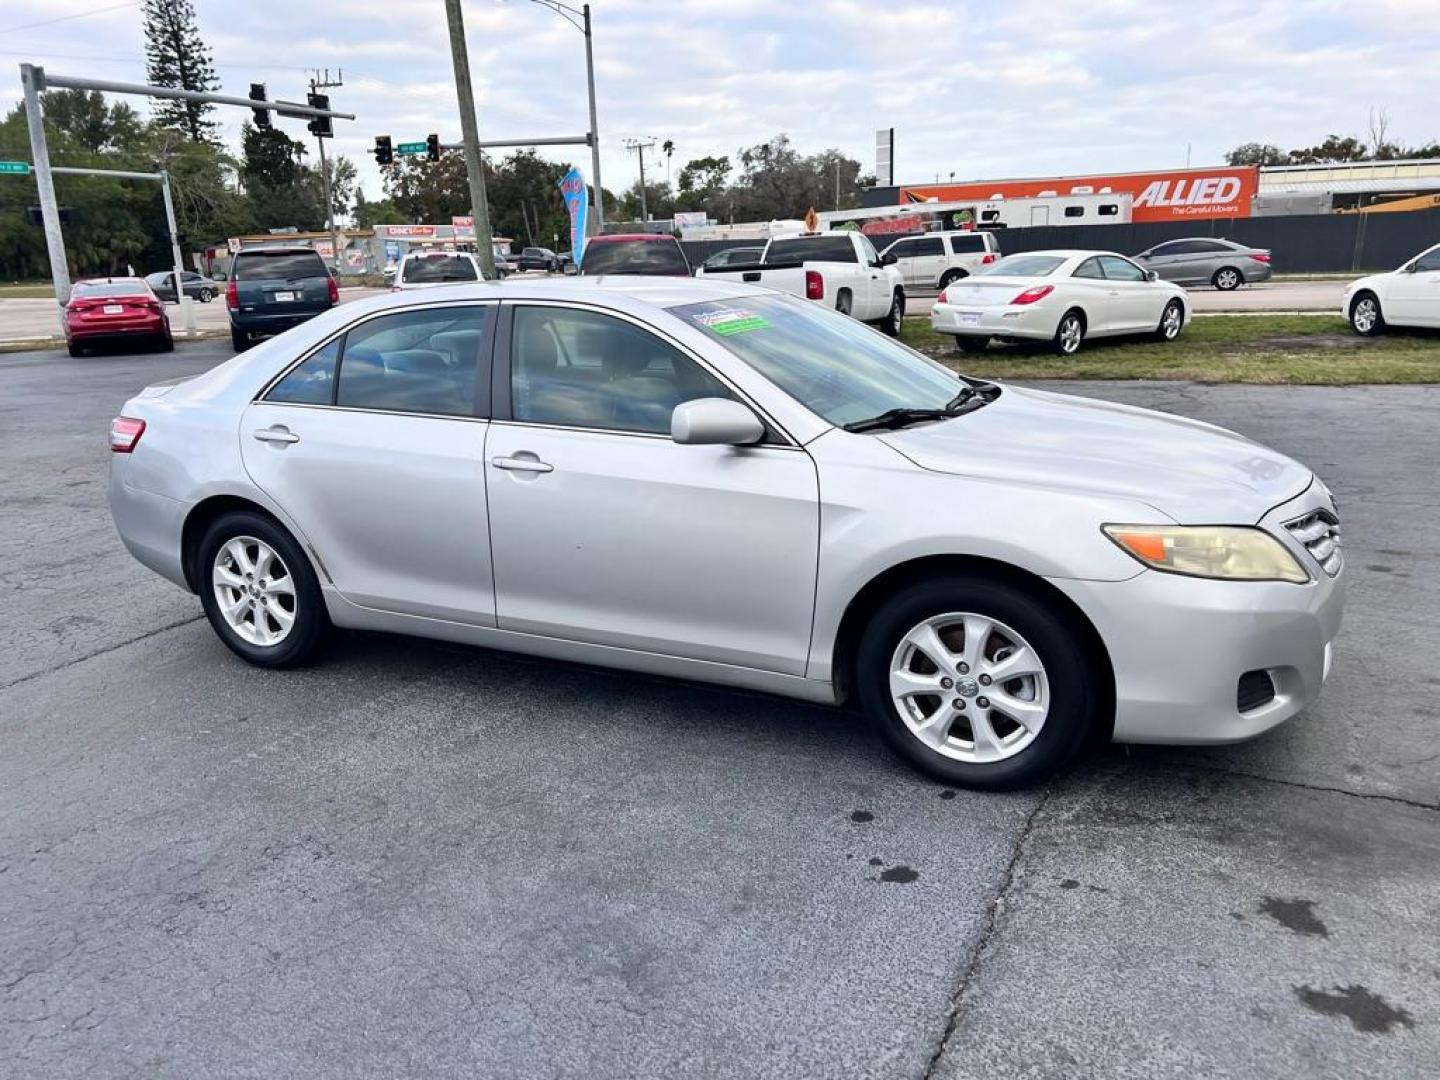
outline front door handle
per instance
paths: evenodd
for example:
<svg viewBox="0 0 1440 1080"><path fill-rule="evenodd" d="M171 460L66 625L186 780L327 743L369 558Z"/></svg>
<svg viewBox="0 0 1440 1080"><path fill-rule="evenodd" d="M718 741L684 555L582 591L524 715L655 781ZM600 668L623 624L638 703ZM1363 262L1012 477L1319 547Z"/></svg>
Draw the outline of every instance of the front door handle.
<svg viewBox="0 0 1440 1080"><path fill-rule="evenodd" d="M299 442L301 438L282 426L276 425L269 428L253 431L253 438L263 442L291 444Z"/></svg>
<svg viewBox="0 0 1440 1080"><path fill-rule="evenodd" d="M552 472L554 467L533 457L512 456L512 457L498 456L491 459L491 466L502 470L542 474Z"/></svg>

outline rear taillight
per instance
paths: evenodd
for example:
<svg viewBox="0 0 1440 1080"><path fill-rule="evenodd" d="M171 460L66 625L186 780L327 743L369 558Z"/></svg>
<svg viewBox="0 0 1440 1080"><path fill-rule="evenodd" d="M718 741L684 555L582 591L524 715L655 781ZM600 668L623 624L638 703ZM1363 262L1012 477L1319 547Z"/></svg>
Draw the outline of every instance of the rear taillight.
<svg viewBox="0 0 1440 1080"><path fill-rule="evenodd" d="M235 310L239 309L238 290L235 279L231 278L226 285L226 304L228 309Z"/></svg>
<svg viewBox="0 0 1440 1080"><path fill-rule="evenodd" d="M992 264L997 260L998 256L996 253L986 253L982 258L981 262L985 265Z"/></svg>
<svg viewBox="0 0 1440 1080"><path fill-rule="evenodd" d="M144 420L121 416L113 419L110 431L110 447L114 453L132 453L146 428L146 424Z"/></svg>
<svg viewBox="0 0 1440 1080"><path fill-rule="evenodd" d="M1261 252L1257 253L1251 253L1249 257L1256 261L1267 264L1271 263L1271 256L1269 252Z"/></svg>
<svg viewBox="0 0 1440 1080"><path fill-rule="evenodd" d="M822 300L824 296L824 287L821 272L814 270L805 270L805 295L807 300Z"/></svg>
<svg viewBox="0 0 1440 1080"><path fill-rule="evenodd" d="M329 299L332 304L338 303L339 297L338 286L334 277L327 277Z"/></svg>
<svg viewBox="0 0 1440 1080"><path fill-rule="evenodd" d="M1054 291L1054 285L1044 285L1027 289L1011 300L1011 305L1029 305L1045 298Z"/></svg>
<svg viewBox="0 0 1440 1080"><path fill-rule="evenodd" d="M940 304L948 303L948 290L944 290L942 289L937 299L937 303L942 303Z"/></svg>

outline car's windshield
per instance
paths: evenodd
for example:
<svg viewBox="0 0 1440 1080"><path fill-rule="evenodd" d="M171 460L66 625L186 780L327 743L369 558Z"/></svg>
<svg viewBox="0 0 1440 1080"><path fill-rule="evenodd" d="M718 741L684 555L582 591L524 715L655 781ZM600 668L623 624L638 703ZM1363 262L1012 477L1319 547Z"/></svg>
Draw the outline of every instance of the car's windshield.
<svg viewBox="0 0 1440 1080"><path fill-rule="evenodd" d="M671 308L671 312L715 340L813 412L838 426L875 417L894 409L945 409L968 385L954 373L852 318L797 298L777 295L741 297L723 301L712 301Z"/></svg>
<svg viewBox="0 0 1440 1080"><path fill-rule="evenodd" d="M598 242L592 243L585 248L582 264L582 273L586 275L615 274L660 275L688 275L690 270L678 242L672 241L635 241Z"/></svg>
<svg viewBox="0 0 1440 1080"><path fill-rule="evenodd" d="M976 274L1030 277L1040 277L1049 275L1066 261L1064 257L1044 255L1010 255L1002 258L978 270Z"/></svg>
<svg viewBox="0 0 1440 1080"><path fill-rule="evenodd" d="M311 252L289 252L285 251L269 252L252 251L239 253L234 260L234 278L238 281L246 281L272 279L295 280L301 278L322 278L327 276L327 271L318 254Z"/></svg>
<svg viewBox="0 0 1440 1080"><path fill-rule="evenodd" d="M401 280L407 284L423 284L476 281L479 276L472 261L467 256L451 254L432 254L409 258L403 265Z"/></svg>

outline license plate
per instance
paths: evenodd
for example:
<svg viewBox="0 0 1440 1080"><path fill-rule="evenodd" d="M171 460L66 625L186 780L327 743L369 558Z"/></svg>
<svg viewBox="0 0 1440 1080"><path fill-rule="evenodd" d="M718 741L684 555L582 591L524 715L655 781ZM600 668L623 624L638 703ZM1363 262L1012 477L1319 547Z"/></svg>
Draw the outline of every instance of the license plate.
<svg viewBox="0 0 1440 1080"><path fill-rule="evenodd" d="M280 302L291 302L296 300L296 293L292 291L279 291L274 294L275 301Z"/></svg>
<svg viewBox="0 0 1440 1080"><path fill-rule="evenodd" d="M970 326L978 325L981 317L979 312L961 312L958 317L961 325Z"/></svg>
<svg viewBox="0 0 1440 1080"><path fill-rule="evenodd" d="M124 305L103 305L103 312L108 315L115 315L122 314L124 310Z"/></svg>

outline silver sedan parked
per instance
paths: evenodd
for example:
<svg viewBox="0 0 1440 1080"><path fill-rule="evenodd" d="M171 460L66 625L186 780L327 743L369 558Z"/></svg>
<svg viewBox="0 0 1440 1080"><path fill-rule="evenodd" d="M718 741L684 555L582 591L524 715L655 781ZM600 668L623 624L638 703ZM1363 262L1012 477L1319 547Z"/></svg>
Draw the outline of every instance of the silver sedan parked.
<svg viewBox="0 0 1440 1080"><path fill-rule="evenodd" d="M1272 274L1270 250L1254 248L1228 240L1213 238L1178 239L1160 244L1134 257L1146 270L1154 270L1161 279L1184 285L1211 285L1222 291L1234 290L1243 284L1252 284L1269 280Z"/></svg>
<svg viewBox="0 0 1440 1080"><path fill-rule="evenodd" d="M1218 743L1254 737L1303 709L1320 693L1341 615L1344 580L1335 505L1307 467L1235 434L1201 423L1118 405L965 378L850 319L799 299L726 281L623 277L447 287L342 305L204 374L141 391L112 425L111 509L122 540L140 561L199 597L216 634L244 660L278 669L316 660L334 626L391 631L766 691L815 702L856 701L907 760L948 782L996 789L1035 781L1067 765L1094 736L1131 742Z"/></svg>

